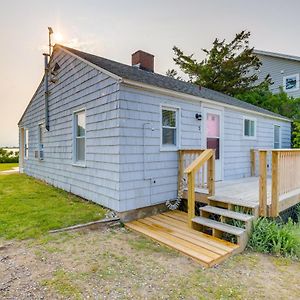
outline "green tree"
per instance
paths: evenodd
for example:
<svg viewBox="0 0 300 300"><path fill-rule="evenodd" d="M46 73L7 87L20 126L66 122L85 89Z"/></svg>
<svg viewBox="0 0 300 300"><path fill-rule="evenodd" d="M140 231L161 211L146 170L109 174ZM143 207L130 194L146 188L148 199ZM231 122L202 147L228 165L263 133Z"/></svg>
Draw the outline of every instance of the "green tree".
<svg viewBox="0 0 300 300"><path fill-rule="evenodd" d="M267 85L264 85L254 89L251 91L249 91L236 95L236 98L268 110L294 120L300 120L300 98L295 98L288 96L286 92L285 93L281 87L279 93L273 94L269 89Z"/></svg>
<svg viewBox="0 0 300 300"><path fill-rule="evenodd" d="M262 83L257 84L258 75L256 71L260 69L261 63L259 59L253 52L254 48L249 47L250 31L242 31L236 35L232 41L227 43L225 39L223 40L215 39L211 49L201 49L206 53L206 58L200 62L193 58L193 54L189 55L184 54L182 50L175 46L173 48L175 56L173 59L175 63L188 77L190 82L233 96L255 89L261 86L269 85L272 82L270 76L267 76ZM174 69L168 71L167 74L172 77L177 77L177 73Z"/></svg>

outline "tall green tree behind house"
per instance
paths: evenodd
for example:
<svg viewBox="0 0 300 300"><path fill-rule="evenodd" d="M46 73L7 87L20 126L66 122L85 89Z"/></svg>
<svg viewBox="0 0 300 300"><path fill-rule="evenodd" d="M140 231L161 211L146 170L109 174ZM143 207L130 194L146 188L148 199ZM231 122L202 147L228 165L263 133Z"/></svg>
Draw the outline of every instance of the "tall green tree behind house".
<svg viewBox="0 0 300 300"><path fill-rule="evenodd" d="M224 40L215 39L210 50L202 49L206 54L206 58L199 62L193 57L193 54L189 55L184 54L184 52L174 45L173 50L175 55L173 59L176 64L184 74L188 76L188 81L226 94L255 105L287 117L293 120L292 131L292 143L293 147L300 148L300 98L289 97L281 88L280 93L274 94L269 90L272 81L269 75L257 84L258 74L261 64L259 58L253 53L254 48L250 48L249 43L250 31L243 31L235 35L234 39L228 43ZM172 69L167 71L167 76L178 79L182 79L176 70Z"/></svg>
<svg viewBox="0 0 300 300"><path fill-rule="evenodd" d="M173 48L175 56L173 59L175 63L188 77L190 82L224 93L228 95L232 96L256 89L261 86L269 85L272 81L268 75L261 83L257 83L258 76L256 71L258 71L261 65L259 58L253 53L254 48L250 48L249 43L250 31L242 31L236 35L232 41L228 42L224 40L215 39L211 49L201 49L206 53L206 58L199 62L195 59L193 54L189 55L184 54L182 50L175 46ZM167 75L172 77L177 78L177 73L175 69L168 70Z"/></svg>

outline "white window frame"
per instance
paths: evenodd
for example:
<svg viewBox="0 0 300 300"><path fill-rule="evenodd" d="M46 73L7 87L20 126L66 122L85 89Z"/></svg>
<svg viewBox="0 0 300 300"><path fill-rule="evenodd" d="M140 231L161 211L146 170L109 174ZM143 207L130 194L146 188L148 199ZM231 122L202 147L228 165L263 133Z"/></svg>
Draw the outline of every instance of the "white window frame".
<svg viewBox="0 0 300 300"><path fill-rule="evenodd" d="M293 92L299 90L299 72L298 74L294 74L288 75L283 77L283 88L285 92ZM296 87L292 89L286 89L286 79L290 78L291 77L296 77Z"/></svg>
<svg viewBox="0 0 300 300"><path fill-rule="evenodd" d="M77 161L76 156L77 158L77 147L76 145L77 133L76 115L80 113L84 112L85 116L85 121L86 123L86 108L83 108L73 111L73 117L72 124L73 122L72 137L73 144L72 151L72 155L73 165L75 166L82 167L86 167L86 141L87 127L85 123L85 136L84 135L85 143L85 160L83 161Z"/></svg>
<svg viewBox="0 0 300 300"><path fill-rule="evenodd" d="M281 137L282 139L281 132L281 125L275 124L273 124L273 148L276 149L278 148L275 148L275 127L279 127L279 148L277 149L281 149L282 145Z"/></svg>
<svg viewBox="0 0 300 300"><path fill-rule="evenodd" d="M242 130L243 130L242 134L244 139L253 140L255 140L257 135L257 119L253 117L245 116L243 116L243 126ZM245 120L255 121L254 122L254 136L246 136L245 133Z"/></svg>
<svg viewBox="0 0 300 300"><path fill-rule="evenodd" d="M45 160L44 159L44 144L41 143L41 139L40 128L41 127L43 131L44 129L44 123L39 123L38 126L38 159L41 161ZM43 155L40 154L43 153ZM44 138L44 135L43 136Z"/></svg>
<svg viewBox="0 0 300 300"><path fill-rule="evenodd" d="M181 109L180 107L167 104L161 104L160 107L160 151L176 151L180 149L180 142L181 138L180 134L181 114ZM164 145L163 142L163 135L162 116L162 111L164 110L175 111L176 113L176 145Z"/></svg>
<svg viewBox="0 0 300 300"><path fill-rule="evenodd" d="M24 154L24 160L28 160L29 158L29 130L28 128L24 128L24 132L23 130L24 138L23 136L24 142L24 150L23 148ZM28 143L26 143L26 138L27 140ZM26 150L27 148L27 152Z"/></svg>

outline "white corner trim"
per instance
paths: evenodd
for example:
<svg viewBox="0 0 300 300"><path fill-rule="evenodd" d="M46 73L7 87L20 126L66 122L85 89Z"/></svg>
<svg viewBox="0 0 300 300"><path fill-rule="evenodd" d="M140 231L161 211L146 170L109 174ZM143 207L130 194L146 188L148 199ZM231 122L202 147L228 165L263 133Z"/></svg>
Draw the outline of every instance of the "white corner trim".
<svg viewBox="0 0 300 300"><path fill-rule="evenodd" d="M239 111L246 113L250 113L270 118L271 119L275 119L280 120L291 123L293 121L289 119L284 117L274 116L264 113L258 112L251 110L242 108L227 104L218 102L216 101L203 98L183 93L170 90L165 88L155 87L155 86L126 79L122 79L121 83L138 88L145 90L148 90L157 92L166 95L189 100L206 103L212 105L226 108L226 107L234 110Z"/></svg>
<svg viewBox="0 0 300 300"><path fill-rule="evenodd" d="M119 81L123 80L121 79L123 78L119 76L104 69L100 67L95 64L94 64L79 56L64 48L59 45L55 46L60 49L66 53L85 63L90 66L107 75ZM80 51L79 49L78 51Z"/></svg>

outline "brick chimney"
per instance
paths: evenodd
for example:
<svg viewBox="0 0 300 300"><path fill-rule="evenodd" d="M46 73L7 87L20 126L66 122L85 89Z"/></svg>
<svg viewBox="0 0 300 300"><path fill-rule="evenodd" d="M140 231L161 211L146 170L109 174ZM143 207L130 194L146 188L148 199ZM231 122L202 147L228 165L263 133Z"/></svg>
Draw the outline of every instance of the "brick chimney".
<svg viewBox="0 0 300 300"><path fill-rule="evenodd" d="M139 50L132 54L132 66L138 66L140 69L151 72L154 72L154 55L148 53L141 50Z"/></svg>

